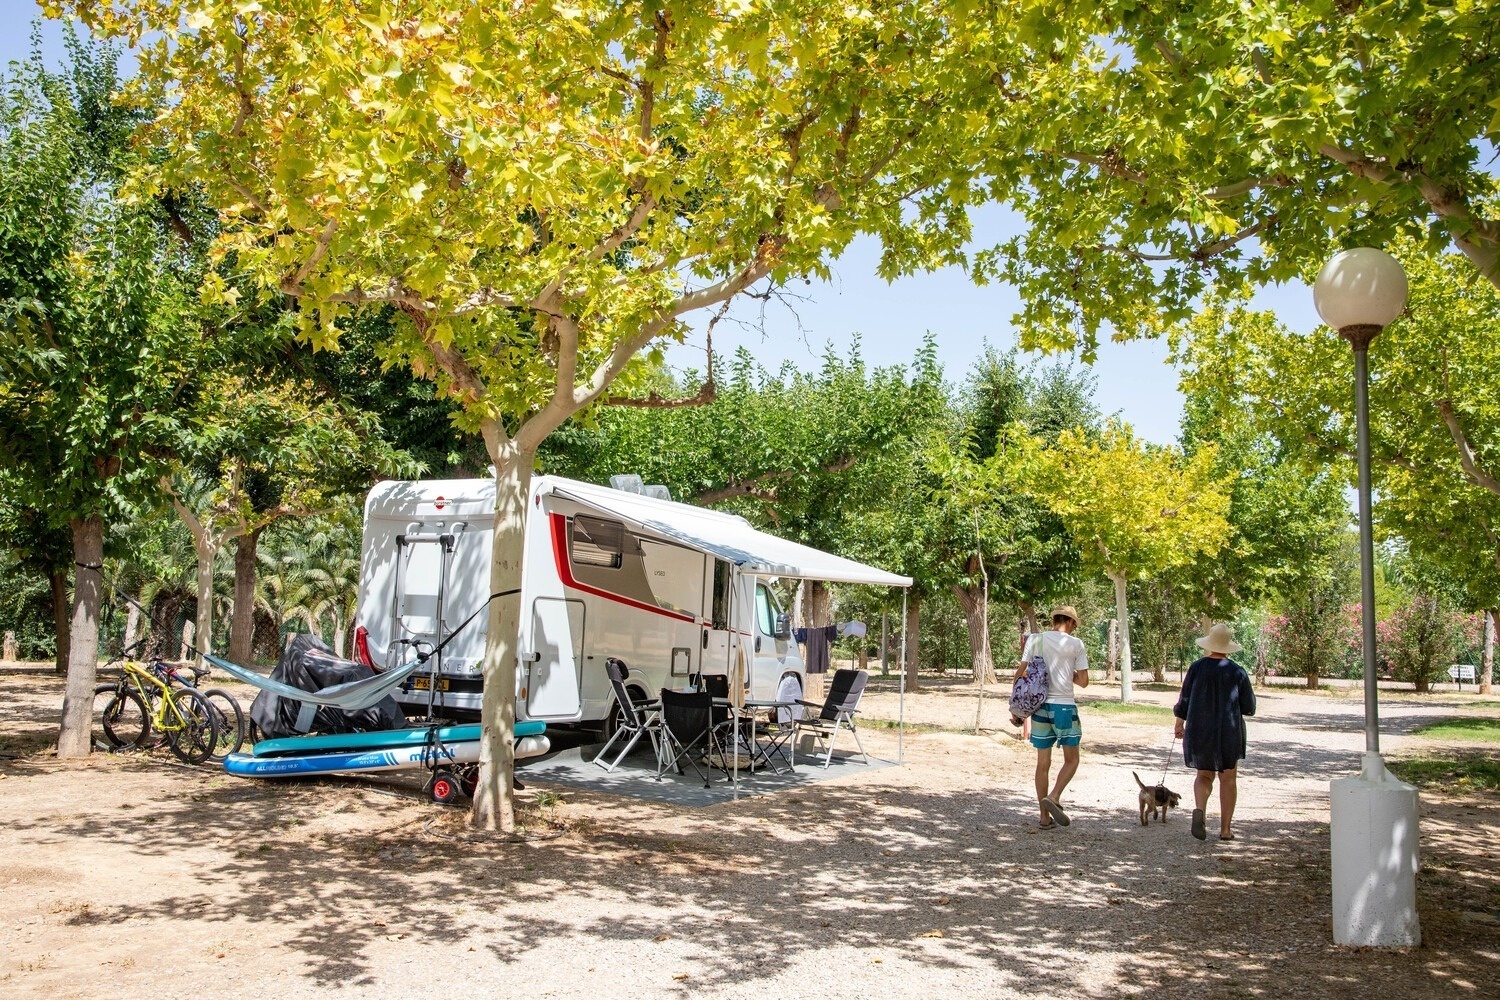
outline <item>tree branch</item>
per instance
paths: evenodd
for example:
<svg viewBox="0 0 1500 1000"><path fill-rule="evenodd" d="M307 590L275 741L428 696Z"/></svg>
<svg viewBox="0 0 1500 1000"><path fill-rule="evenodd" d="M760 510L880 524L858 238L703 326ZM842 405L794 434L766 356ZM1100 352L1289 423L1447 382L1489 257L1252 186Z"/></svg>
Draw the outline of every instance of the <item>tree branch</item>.
<svg viewBox="0 0 1500 1000"><path fill-rule="evenodd" d="M1472 483L1500 497L1500 481L1478 465L1474 452L1459 420L1455 409L1450 400L1440 400L1435 403L1458 449L1460 461L1463 470Z"/></svg>
<svg viewBox="0 0 1500 1000"><path fill-rule="evenodd" d="M782 481L800 474L797 470L778 470L739 480L718 488L701 491L693 497L694 501L703 505L712 505L738 496L753 495L767 500L776 499L774 490L765 490L765 484ZM819 467L819 471L830 474L845 471L854 466L859 456L849 455Z"/></svg>

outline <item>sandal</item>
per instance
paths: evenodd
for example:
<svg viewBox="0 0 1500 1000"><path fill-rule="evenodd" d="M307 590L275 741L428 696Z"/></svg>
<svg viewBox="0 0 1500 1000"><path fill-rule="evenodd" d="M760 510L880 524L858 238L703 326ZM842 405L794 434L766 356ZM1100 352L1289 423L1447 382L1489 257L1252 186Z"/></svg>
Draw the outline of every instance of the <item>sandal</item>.
<svg viewBox="0 0 1500 1000"><path fill-rule="evenodd" d="M1192 813L1191 832L1193 837L1201 841L1206 839L1206 824L1204 811L1200 809L1194 809Z"/></svg>
<svg viewBox="0 0 1500 1000"><path fill-rule="evenodd" d="M1040 831L1055 830L1058 826L1057 822L1049 821L1047 823L1039 824L1037 828Z"/></svg>
<svg viewBox="0 0 1500 1000"><path fill-rule="evenodd" d="M1042 804L1052 818L1058 825L1065 826L1070 825L1070 819L1055 800L1049 797L1042 799Z"/></svg>
<svg viewBox="0 0 1500 1000"><path fill-rule="evenodd" d="M1232 833L1228 834L1222 834L1218 837L1220 841L1232 841L1236 840L1236 836Z"/></svg>

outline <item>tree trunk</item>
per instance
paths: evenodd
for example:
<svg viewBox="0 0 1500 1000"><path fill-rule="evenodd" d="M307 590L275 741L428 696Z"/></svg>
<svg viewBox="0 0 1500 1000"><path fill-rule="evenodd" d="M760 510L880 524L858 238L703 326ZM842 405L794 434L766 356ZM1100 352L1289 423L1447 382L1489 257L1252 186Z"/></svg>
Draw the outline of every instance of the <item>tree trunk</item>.
<svg viewBox="0 0 1500 1000"><path fill-rule="evenodd" d="M490 594L507 594L489 603L483 677L481 754L478 786L473 797L472 824L482 830L512 832L515 827L513 794L518 645L521 604L518 592L521 586L529 488L534 456L510 441L496 421L486 420L484 431L496 477L496 502L491 559Z"/></svg>
<svg viewBox="0 0 1500 1000"><path fill-rule="evenodd" d="M236 664L249 665L253 662L254 616L254 600L256 576L258 541L264 528L257 529L237 539L234 563L234 591L228 659Z"/></svg>
<svg viewBox="0 0 1500 1000"><path fill-rule="evenodd" d="M70 635L67 595L68 573L64 570L54 570L50 575L50 588L54 622L54 630L56 643L55 672L61 675L67 672L69 665Z"/></svg>
<svg viewBox="0 0 1500 1000"><path fill-rule="evenodd" d="M124 655L128 658L137 658L135 653L132 649L136 642L140 631L140 610L137 604L138 598L134 598L128 605L126 616L126 622L123 640Z"/></svg>
<svg viewBox="0 0 1500 1000"><path fill-rule="evenodd" d="M218 547L205 531L199 538L195 538L195 551L197 556L195 638L199 653L198 660L199 666L205 666L201 654L212 652L212 615L214 564Z"/></svg>
<svg viewBox="0 0 1500 1000"><path fill-rule="evenodd" d="M1118 619L1112 619L1109 624L1107 638L1105 673L1105 682L1111 682L1115 680L1118 666Z"/></svg>
<svg viewBox="0 0 1500 1000"><path fill-rule="evenodd" d="M1116 614L1118 626L1119 650L1118 658L1121 683L1121 702L1128 702L1132 695L1132 673L1133 665L1130 642L1127 596L1127 581L1125 575L1120 573L1109 573L1114 585L1116 601Z"/></svg>
<svg viewBox="0 0 1500 1000"><path fill-rule="evenodd" d="M1306 685L1308 689L1317 689L1319 682L1319 674L1315 671L1307 673L1306 678Z"/></svg>
<svg viewBox="0 0 1500 1000"><path fill-rule="evenodd" d="M883 610L881 614L880 650L881 666L881 672L883 677L889 674L890 657L888 619L889 613Z"/></svg>
<svg viewBox="0 0 1500 1000"><path fill-rule="evenodd" d="M906 651L906 661L902 668L906 671L905 689L910 692L919 691L919 650L921 597L912 593L908 600L904 626Z"/></svg>
<svg viewBox="0 0 1500 1000"><path fill-rule="evenodd" d="M70 637L69 666L58 743L58 758L82 758L90 753L92 742L93 689L96 683L100 612L103 593L102 563L104 524L100 516L71 521L75 564L75 596Z"/></svg>
<svg viewBox="0 0 1500 1000"><path fill-rule="evenodd" d="M987 617L987 602L984 592L978 588L966 588L954 586L953 591L965 614L971 651L971 671L975 681L984 684L994 683L996 678Z"/></svg>
<svg viewBox="0 0 1500 1000"><path fill-rule="evenodd" d="M1500 620L1500 610L1488 610L1484 616L1479 693L1485 695L1490 694L1492 689L1496 633Z"/></svg>
<svg viewBox="0 0 1500 1000"><path fill-rule="evenodd" d="M828 584L822 581L806 581L803 592L804 604L804 625L810 628L822 628L832 623L831 606L831 592ZM804 696L809 702L818 703L824 700L826 689L826 674L805 674L807 685ZM833 669L831 649L829 668Z"/></svg>
<svg viewBox="0 0 1500 1000"><path fill-rule="evenodd" d="M1030 604L1022 602L1019 606L1023 614L1028 631L1028 635L1037 633L1039 629L1035 608Z"/></svg>
<svg viewBox="0 0 1500 1000"><path fill-rule="evenodd" d="M197 627L194 621L184 621L180 638L179 661L186 661L191 654Z"/></svg>

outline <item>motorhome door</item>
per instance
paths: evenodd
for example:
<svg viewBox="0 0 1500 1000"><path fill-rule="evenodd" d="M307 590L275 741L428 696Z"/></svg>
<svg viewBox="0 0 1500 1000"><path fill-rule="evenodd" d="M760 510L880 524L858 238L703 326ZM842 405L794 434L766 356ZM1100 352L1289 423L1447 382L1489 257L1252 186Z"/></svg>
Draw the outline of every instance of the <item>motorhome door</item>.
<svg viewBox="0 0 1500 1000"><path fill-rule="evenodd" d="M714 559L712 573L705 576L706 592L704 605L708 612L703 628L702 673L730 675L733 633L731 628L733 569L729 561Z"/></svg>
<svg viewBox="0 0 1500 1000"><path fill-rule="evenodd" d="M527 716L533 720L574 721L581 717L583 643L586 615L585 602L575 599L539 597L533 601L530 662L523 665L527 674L525 686Z"/></svg>

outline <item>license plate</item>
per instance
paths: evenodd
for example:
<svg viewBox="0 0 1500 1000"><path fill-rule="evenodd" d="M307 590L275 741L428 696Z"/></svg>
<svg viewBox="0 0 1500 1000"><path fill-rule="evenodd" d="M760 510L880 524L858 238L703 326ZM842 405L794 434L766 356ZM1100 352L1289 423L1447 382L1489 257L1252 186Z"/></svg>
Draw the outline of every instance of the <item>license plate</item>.
<svg viewBox="0 0 1500 1000"><path fill-rule="evenodd" d="M432 678L425 676L418 676L413 678L413 686L414 690L427 690L431 689ZM450 681L444 677L437 680L437 690L442 691L446 691L450 689Z"/></svg>

